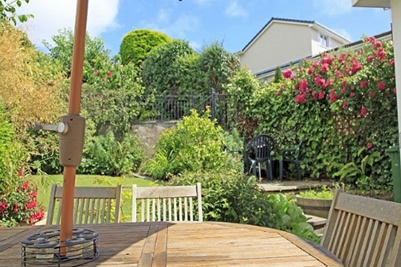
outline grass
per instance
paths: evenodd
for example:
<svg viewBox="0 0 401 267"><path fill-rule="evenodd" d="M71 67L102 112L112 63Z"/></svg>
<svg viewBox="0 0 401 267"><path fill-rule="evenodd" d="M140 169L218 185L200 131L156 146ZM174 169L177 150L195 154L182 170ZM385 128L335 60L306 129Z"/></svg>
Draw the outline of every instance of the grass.
<svg viewBox="0 0 401 267"><path fill-rule="evenodd" d="M131 209L132 205L131 200L131 188L132 184L136 184L139 186L153 186L156 184L152 181L140 178L126 177L115 177L95 175L77 175L75 185L78 186L115 186L120 183L123 187L121 203L122 208L121 213L121 221L131 221ZM44 206L44 210L47 212L48 208L50 192L52 184L63 185L63 175L47 175L43 176L35 175L27 178L29 181L35 183L38 187L38 203L40 203Z"/></svg>

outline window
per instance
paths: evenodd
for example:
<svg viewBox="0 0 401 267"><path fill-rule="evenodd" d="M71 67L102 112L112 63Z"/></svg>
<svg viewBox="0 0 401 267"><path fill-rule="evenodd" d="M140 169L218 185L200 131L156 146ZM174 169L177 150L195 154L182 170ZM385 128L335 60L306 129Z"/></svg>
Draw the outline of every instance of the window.
<svg viewBox="0 0 401 267"><path fill-rule="evenodd" d="M326 47L329 47L329 37L321 33L319 33L319 42L322 46Z"/></svg>

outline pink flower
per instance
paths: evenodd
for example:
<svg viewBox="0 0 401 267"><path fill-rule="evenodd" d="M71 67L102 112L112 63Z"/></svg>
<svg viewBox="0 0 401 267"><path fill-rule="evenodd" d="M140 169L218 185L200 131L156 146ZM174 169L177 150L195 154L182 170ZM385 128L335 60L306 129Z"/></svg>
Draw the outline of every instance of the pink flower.
<svg viewBox="0 0 401 267"><path fill-rule="evenodd" d="M385 90L386 86L385 82L383 81L379 82L379 83L377 87L378 89L382 91Z"/></svg>
<svg viewBox="0 0 401 267"><path fill-rule="evenodd" d="M394 66L394 58L392 58L389 60L389 64L392 66Z"/></svg>
<svg viewBox="0 0 401 267"><path fill-rule="evenodd" d="M386 52L385 52L382 50L377 50L375 54L376 54L376 57L380 60L382 60L386 58L387 56Z"/></svg>
<svg viewBox="0 0 401 267"><path fill-rule="evenodd" d="M325 73L329 71L329 65L327 63L323 63L325 64L322 64L321 69L321 71Z"/></svg>
<svg viewBox="0 0 401 267"><path fill-rule="evenodd" d="M342 105L343 109L347 109L348 106L347 105L346 99L345 101L344 99Z"/></svg>
<svg viewBox="0 0 401 267"><path fill-rule="evenodd" d="M366 107L363 106L361 109L360 114L361 116L365 116L367 113L367 111Z"/></svg>
<svg viewBox="0 0 401 267"><path fill-rule="evenodd" d="M18 205L19 204L15 203L13 205L13 211L14 213L18 213Z"/></svg>
<svg viewBox="0 0 401 267"><path fill-rule="evenodd" d="M373 146L374 145L370 142L366 142L368 143L366 145L368 149L371 149Z"/></svg>
<svg viewBox="0 0 401 267"><path fill-rule="evenodd" d="M350 92L350 97L354 97L355 96L355 92Z"/></svg>
<svg viewBox="0 0 401 267"><path fill-rule="evenodd" d="M292 69L289 69L282 71L282 74L284 78L289 79L291 78L292 74Z"/></svg>
<svg viewBox="0 0 401 267"><path fill-rule="evenodd" d="M94 73L95 76L98 76L99 75L99 71L97 70L95 70Z"/></svg>
<svg viewBox="0 0 401 267"><path fill-rule="evenodd" d="M330 96L329 94L330 102L335 102L337 99L338 98L336 94L335 93L334 89L330 91Z"/></svg>
<svg viewBox="0 0 401 267"><path fill-rule="evenodd" d="M396 88L393 88L394 95L395 93L396 95L397 90L396 92Z"/></svg>
<svg viewBox="0 0 401 267"><path fill-rule="evenodd" d="M281 93L282 92L279 91L275 92L275 96L279 96Z"/></svg>
<svg viewBox="0 0 401 267"><path fill-rule="evenodd" d="M303 93L307 89L308 85L308 83L307 79L304 78L300 80L299 85L299 91Z"/></svg>
<svg viewBox="0 0 401 267"><path fill-rule="evenodd" d="M318 96L316 92L314 91L312 91L311 94L314 100L317 100Z"/></svg>
<svg viewBox="0 0 401 267"><path fill-rule="evenodd" d="M322 59L321 62L323 64L331 65L333 61L333 57L325 55Z"/></svg>
<svg viewBox="0 0 401 267"><path fill-rule="evenodd" d="M373 99L375 95L375 93L373 92L369 92L369 97Z"/></svg>
<svg viewBox="0 0 401 267"><path fill-rule="evenodd" d="M295 99L295 101L294 99L295 103L299 104L304 103L308 102L307 101L305 93L301 94L298 94Z"/></svg>
<svg viewBox="0 0 401 267"><path fill-rule="evenodd" d="M368 82L366 80L362 80L360 83L360 87L363 88L365 88L367 86Z"/></svg>
<svg viewBox="0 0 401 267"><path fill-rule="evenodd" d="M321 99L323 99L325 96L322 90L319 90L318 94L318 98Z"/></svg>
<svg viewBox="0 0 401 267"><path fill-rule="evenodd" d="M370 64L374 59L374 56L370 55L372 56L368 56L367 60Z"/></svg>

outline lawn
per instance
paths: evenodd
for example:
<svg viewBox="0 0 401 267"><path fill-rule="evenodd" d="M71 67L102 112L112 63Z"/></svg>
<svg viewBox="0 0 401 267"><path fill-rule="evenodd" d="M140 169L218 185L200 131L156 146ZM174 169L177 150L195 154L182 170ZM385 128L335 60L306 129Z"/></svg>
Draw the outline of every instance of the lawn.
<svg viewBox="0 0 401 267"><path fill-rule="evenodd" d="M121 201L122 206L121 217L122 221L131 221L131 209L132 205L131 200L131 188L132 184L136 184L139 186L152 186L156 184L152 181L140 178L128 177L115 177L95 175L76 175L76 186L115 186L120 183L123 187L122 197ZM35 175L30 177L29 175L28 180L34 183L38 186L38 203L43 204L45 210L47 213L48 208L50 192L52 184L56 183L58 185L63 186L63 175L47 175L43 176Z"/></svg>

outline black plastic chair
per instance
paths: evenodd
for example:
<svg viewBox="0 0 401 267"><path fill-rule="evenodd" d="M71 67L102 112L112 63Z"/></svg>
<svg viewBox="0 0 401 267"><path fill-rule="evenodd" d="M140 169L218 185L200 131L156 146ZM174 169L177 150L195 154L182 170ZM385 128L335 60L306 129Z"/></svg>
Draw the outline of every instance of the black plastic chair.
<svg viewBox="0 0 401 267"><path fill-rule="evenodd" d="M246 153L247 153L247 157L251 164L248 173L252 168L254 176L256 176L256 167L258 164L259 172L259 179L261 179L261 167L264 162L266 165L266 174L268 173L270 180L274 179L273 178L273 161L271 157L271 153L274 147L274 139L270 136L266 134L262 134L254 137L248 142Z"/></svg>
<svg viewBox="0 0 401 267"><path fill-rule="evenodd" d="M305 140L301 139L300 143L294 148L284 149L282 153L282 159L279 160L280 176L280 180L282 180L283 175L284 163L287 163L288 166L290 163L294 163L297 172L297 176L298 180L301 180L300 165L299 160L301 152L301 147L303 144Z"/></svg>

